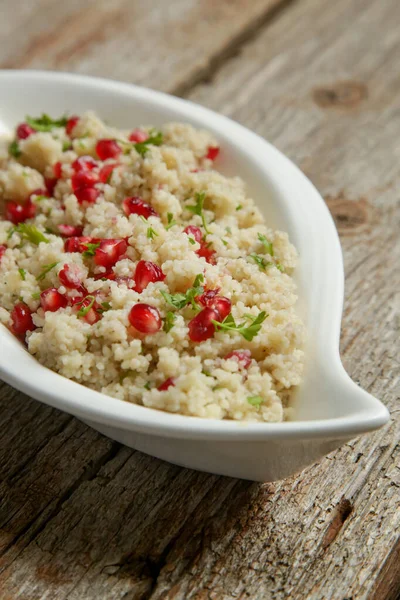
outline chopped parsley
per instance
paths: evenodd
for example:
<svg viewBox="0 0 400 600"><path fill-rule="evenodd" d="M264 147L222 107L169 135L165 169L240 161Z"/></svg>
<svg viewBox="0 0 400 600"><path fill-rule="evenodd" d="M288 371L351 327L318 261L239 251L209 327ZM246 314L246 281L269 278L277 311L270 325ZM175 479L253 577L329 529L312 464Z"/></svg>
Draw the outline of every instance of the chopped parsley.
<svg viewBox="0 0 400 600"><path fill-rule="evenodd" d="M210 232L207 227L207 224L205 219L204 210L203 211L205 196L206 196L205 192L197 192L195 195L196 205L190 205L185 207L194 214L201 216L203 226L207 234L211 233Z"/></svg>
<svg viewBox="0 0 400 600"><path fill-rule="evenodd" d="M182 293L170 294L161 290L160 292L166 302L178 310L184 308L187 304L191 304L192 308L197 311L198 305L195 299L196 297L204 292L204 288L200 285L204 280L203 273L196 276L194 282L193 287L189 288L184 294Z"/></svg>
<svg viewBox="0 0 400 600"><path fill-rule="evenodd" d="M175 323L176 317L174 313L170 311L168 311L165 318L163 328L163 330L167 333L171 330Z"/></svg>
<svg viewBox="0 0 400 600"><path fill-rule="evenodd" d="M158 233L151 227L150 226L147 230L147 238L150 239L154 239L154 237L158 236Z"/></svg>
<svg viewBox="0 0 400 600"><path fill-rule="evenodd" d="M97 312L101 314L105 312L106 312L112 308L110 303L108 302L102 302L100 307L97 308Z"/></svg>
<svg viewBox="0 0 400 600"><path fill-rule="evenodd" d="M146 218L142 215L140 215L140 219L146 224L147 224L147 218Z"/></svg>
<svg viewBox="0 0 400 600"><path fill-rule="evenodd" d="M8 235L8 240L12 236L14 232L18 233L25 239L26 239L32 243L38 245L42 242L49 243L49 239L45 237L42 232L37 229L34 225L24 223L20 223L9 230Z"/></svg>
<svg viewBox="0 0 400 600"><path fill-rule="evenodd" d="M253 253L248 256L258 265L259 269L265 271L267 267L273 264L273 263L267 261L261 256L254 253Z"/></svg>
<svg viewBox="0 0 400 600"><path fill-rule="evenodd" d="M238 211L242 209L244 207L240 204L239 203L236 207L236 211Z"/></svg>
<svg viewBox="0 0 400 600"><path fill-rule="evenodd" d="M151 133L150 137L142 142L138 142L132 145L140 155L144 157L149 148L147 147L150 145L160 146L163 142L163 136L162 132L155 132L155 131Z"/></svg>
<svg viewBox="0 0 400 600"><path fill-rule="evenodd" d="M245 322L237 325L231 313L221 322L216 321L214 320L212 321L215 326L217 330L235 331L241 334L247 341L251 341L257 335L261 328L262 324L268 316L268 315L265 311L261 311L256 317L251 317L251 324Z"/></svg>
<svg viewBox="0 0 400 600"><path fill-rule="evenodd" d="M89 311L92 307L95 301L95 297L93 295L89 295L84 298L84 300L80 303L81 307L77 313L78 318L79 317L84 317ZM87 306L83 304L83 303L88 300L89 300L89 304Z"/></svg>
<svg viewBox="0 0 400 600"><path fill-rule="evenodd" d="M231 234L232 232L232 231L231 227L226 227L225 229L227 233Z"/></svg>
<svg viewBox="0 0 400 600"><path fill-rule="evenodd" d="M191 245L195 245L196 241L195 242L194 238L188 237L188 240Z"/></svg>
<svg viewBox="0 0 400 600"><path fill-rule="evenodd" d="M61 127L65 127L68 121L66 116L54 120L46 114L44 112L41 117L35 118L28 116L26 117L26 121L31 127L37 131L44 132L48 132L55 128Z"/></svg>
<svg viewBox="0 0 400 600"><path fill-rule="evenodd" d="M32 299L37 300L41 299L40 298L40 292L36 292L31 295Z"/></svg>
<svg viewBox="0 0 400 600"><path fill-rule="evenodd" d="M270 256L274 256L273 244L267 240L266 236L262 234L258 233L258 239L263 245L266 251L266 253L272 255Z"/></svg>
<svg viewBox="0 0 400 600"><path fill-rule="evenodd" d="M263 401L263 399L262 397L257 395L258 396L253 396L247 397L247 400L249 404L258 408L259 408Z"/></svg>
<svg viewBox="0 0 400 600"><path fill-rule="evenodd" d="M166 227L164 228L167 230L168 230L172 227L178 223L173 219L173 214L171 213L167 213L167 218L168 222Z"/></svg>
<svg viewBox="0 0 400 600"><path fill-rule="evenodd" d="M83 257L91 257L95 255L95 253L96 249L100 246L100 242L96 243L86 243L85 246L86 249L82 254Z"/></svg>
<svg viewBox="0 0 400 600"><path fill-rule="evenodd" d="M8 150L9 154L15 157L16 158L18 158L22 153L19 146L18 142L15 140L9 144Z"/></svg>
<svg viewBox="0 0 400 600"><path fill-rule="evenodd" d="M72 145L71 142L67 141L68 142L64 142L62 146L62 151L64 152L72 149Z"/></svg>
<svg viewBox="0 0 400 600"><path fill-rule="evenodd" d="M44 265L44 266L41 272L36 278L37 281L39 281L43 280L48 272L58 265L58 262L55 262L50 264Z"/></svg>
<svg viewBox="0 0 400 600"><path fill-rule="evenodd" d="M25 281L26 277L25 278L26 272L23 268L19 268L18 271L21 277L21 279Z"/></svg>
<svg viewBox="0 0 400 600"><path fill-rule="evenodd" d="M144 387L146 390L150 390L151 388L150 382L146 382L148 383L144 384Z"/></svg>
<svg viewBox="0 0 400 600"><path fill-rule="evenodd" d="M228 244L227 240L223 239L221 239L222 242L226 247Z"/></svg>

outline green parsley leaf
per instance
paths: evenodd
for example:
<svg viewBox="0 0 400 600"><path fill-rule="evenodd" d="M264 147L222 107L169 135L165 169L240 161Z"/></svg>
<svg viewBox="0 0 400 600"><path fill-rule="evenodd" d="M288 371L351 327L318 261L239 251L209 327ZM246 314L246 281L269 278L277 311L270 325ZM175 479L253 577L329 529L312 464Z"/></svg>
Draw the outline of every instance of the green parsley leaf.
<svg viewBox="0 0 400 600"><path fill-rule="evenodd" d="M23 238L28 240L32 243L38 245L40 242L49 243L49 239L44 236L42 232L38 230L35 226L25 223L21 223L16 226L10 229L8 233L8 238L10 238L14 232L19 233Z"/></svg>
<svg viewBox="0 0 400 600"><path fill-rule="evenodd" d="M32 299L37 300L41 299L40 298L40 292L36 292L31 295Z"/></svg>
<svg viewBox="0 0 400 600"><path fill-rule="evenodd" d="M95 253L96 249L100 246L100 242L96 243L86 243L85 245L86 249L82 254L83 257L91 257L95 255Z"/></svg>
<svg viewBox="0 0 400 600"><path fill-rule="evenodd" d="M212 377L211 373L207 370L206 369L202 369L201 373L202 371L202 375L203 374L208 377Z"/></svg>
<svg viewBox="0 0 400 600"><path fill-rule="evenodd" d="M169 311L168 311L164 320L163 330L167 333L171 330L174 325L176 318L175 314L173 312Z"/></svg>
<svg viewBox="0 0 400 600"><path fill-rule="evenodd" d="M147 219L142 215L140 215L140 219L146 224L147 224Z"/></svg>
<svg viewBox="0 0 400 600"><path fill-rule="evenodd" d="M146 382L148 383L144 384L144 388L147 390L150 390L151 389L151 385L150 382Z"/></svg>
<svg viewBox="0 0 400 600"><path fill-rule="evenodd" d="M254 262L258 265L259 269L265 271L267 267L273 264L267 261L261 256L254 253L253 253L249 255L250 258L254 260Z"/></svg>
<svg viewBox="0 0 400 600"><path fill-rule="evenodd" d="M236 207L236 211L238 211L242 209L244 207L240 204L239 203Z"/></svg>
<svg viewBox="0 0 400 600"><path fill-rule="evenodd" d="M275 266L278 270L284 273L285 271L284 272L284 268L280 263L276 263Z"/></svg>
<svg viewBox="0 0 400 600"><path fill-rule="evenodd" d="M224 245L227 246L228 244L228 242L224 239L221 240Z"/></svg>
<svg viewBox="0 0 400 600"><path fill-rule="evenodd" d="M97 312L101 314L113 308L109 302L102 302L100 307L97 308Z"/></svg>
<svg viewBox="0 0 400 600"><path fill-rule="evenodd" d="M8 150L9 154L15 157L16 158L18 158L22 153L19 146L17 141L15 140L9 144Z"/></svg>
<svg viewBox="0 0 400 600"><path fill-rule="evenodd" d="M170 294L161 290L160 291L160 292L166 302L175 308L179 310L185 307L187 303L187 299L186 294L178 293L174 294Z"/></svg>
<svg viewBox="0 0 400 600"><path fill-rule="evenodd" d="M46 114L44 112L41 117L34 118L29 116L26 117L26 121L31 127L37 131L45 132L49 132L54 128L61 127L65 127L68 120L66 116L54 120Z"/></svg>
<svg viewBox="0 0 400 600"><path fill-rule="evenodd" d="M43 280L48 272L58 265L58 261L47 265L44 265L43 269L40 274L36 277L36 280L39 281Z"/></svg>
<svg viewBox="0 0 400 600"><path fill-rule="evenodd" d="M147 238L150 239L154 239L154 237L158 236L158 233L151 227L150 226L147 230Z"/></svg>
<svg viewBox="0 0 400 600"><path fill-rule="evenodd" d="M201 273L196 276L196 277L193 284L193 287L197 287L201 285L200 284L204 282L204 275Z"/></svg>
<svg viewBox="0 0 400 600"><path fill-rule="evenodd" d="M198 309L198 305L195 299L196 297L204 292L204 288L200 285L204 280L204 274L198 274L195 279L192 287L187 290L185 294L181 293L173 294L172 295L166 292L160 290L160 292L166 302L178 310L184 308L187 304L191 304L191 305L194 310Z"/></svg>
<svg viewBox="0 0 400 600"><path fill-rule="evenodd" d="M34 198L33 198L35 202L39 202L44 199L49 199L49 197L44 195L40 195L40 194L38 195L34 195Z"/></svg>
<svg viewBox="0 0 400 600"><path fill-rule="evenodd" d="M173 214L171 213L167 213L167 218L168 222L166 227L164 228L167 230L168 230L172 227L178 223L173 219Z"/></svg>
<svg viewBox="0 0 400 600"><path fill-rule="evenodd" d="M199 192L195 194L196 205L190 205L185 207L194 214L201 216L203 226L207 234L211 233L210 232L207 227L207 225L204 214L203 209L205 197L206 196L205 192Z"/></svg>
<svg viewBox="0 0 400 600"><path fill-rule="evenodd" d="M92 307L95 301L95 297L93 295L89 295L84 298L84 300L80 303L81 307L77 314L78 317L82 317L86 315ZM85 300L89 300L89 304L87 306L82 304Z"/></svg>
<svg viewBox="0 0 400 600"><path fill-rule="evenodd" d="M64 142L62 146L62 151L64 152L72 149L72 145L71 142L67 141L68 142Z"/></svg>
<svg viewBox="0 0 400 600"><path fill-rule="evenodd" d="M249 404L258 408L259 408L263 401L263 398L260 396L251 396L246 398Z"/></svg>
<svg viewBox="0 0 400 600"><path fill-rule="evenodd" d="M163 136L162 132L153 132L147 140L133 144L133 146L140 155L144 157L149 148L147 147L150 145L160 146L163 142Z"/></svg>
<svg viewBox="0 0 400 600"><path fill-rule="evenodd" d="M214 320L212 321L215 326L217 330L235 331L241 334L247 341L251 341L257 335L261 328L262 324L268 316L268 315L265 311L261 311L256 317L252 317L252 321L249 325L245 322L237 325L231 313L223 320L225 321L219 322Z"/></svg>
<svg viewBox="0 0 400 600"><path fill-rule="evenodd" d="M25 278L26 272L23 268L19 268L18 271L21 277L21 279L25 281L26 277Z"/></svg>
<svg viewBox="0 0 400 600"><path fill-rule="evenodd" d="M232 231L231 227L226 227L225 229L227 233L231 234L232 232Z"/></svg>
<svg viewBox="0 0 400 600"><path fill-rule="evenodd" d="M266 236L262 234L258 233L258 239L263 245L265 247L266 253L272 255L270 256L274 256L273 244L267 240Z"/></svg>
<svg viewBox="0 0 400 600"><path fill-rule="evenodd" d="M189 237L188 236L188 240L191 245L195 245L196 242L193 238Z"/></svg>

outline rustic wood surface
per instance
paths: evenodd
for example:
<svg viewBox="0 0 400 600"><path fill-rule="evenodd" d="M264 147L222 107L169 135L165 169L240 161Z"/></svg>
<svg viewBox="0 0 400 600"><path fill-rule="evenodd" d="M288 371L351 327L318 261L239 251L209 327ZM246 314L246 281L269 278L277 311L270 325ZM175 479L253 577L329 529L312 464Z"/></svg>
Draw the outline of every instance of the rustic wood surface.
<svg viewBox="0 0 400 600"><path fill-rule="evenodd" d="M2 0L0 59L1 67L54 68L114 77L181 94L234 118L272 141L296 162L322 192L336 220L343 246L347 281L341 347L345 367L357 383L384 401L392 413L392 421L385 429L353 441L295 477L276 483L263 485L199 473L169 465L109 441L70 416L44 406L3 384L0 390L0 592L1 600L197 599L397 599L400 588L400 467L398 383L399 374L400 186L399 0L282 0L242 0L211 2L198 0L87 2L53 3L49 0L14 2Z"/></svg>

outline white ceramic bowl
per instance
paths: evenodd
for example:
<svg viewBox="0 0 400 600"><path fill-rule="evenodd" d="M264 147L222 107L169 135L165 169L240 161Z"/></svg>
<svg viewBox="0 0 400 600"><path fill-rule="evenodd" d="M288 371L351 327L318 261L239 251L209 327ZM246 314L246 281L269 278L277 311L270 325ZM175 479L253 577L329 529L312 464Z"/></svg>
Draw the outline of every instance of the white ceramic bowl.
<svg viewBox="0 0 400 600"><path fill-rule="evenodd" d="M216 165L223 173L240 175L247 183L249 192L265 214L268 224L288 232L300 255L300 263L296 275L300 295L299 309L306 322L309 337L305 378L294 401L295 421L276 424L246 423L203 419L170 414L127 403L88 389L41 366L4 327L0 327L0 376L8 383L34 398L74 415L102 433L129 446L179 465L209 472L260 481L280 479L300 470L358 434L376 429L389 421L388 411L380 402L358 387L345 373L339 357L339 340L343 295L343 268L340 244L333 221L319 193L301 172L273 146L235 122L195 104L157 92L123 83L71 74L28 71L1 71L0 76L1 101L0 112L0 130L9 131L28 114L34 115L46 112L55 116L68 112L72 114L92 109L116 127L136 126L144 123L159 126L168 121L182 121L211 130L222 146L222 156Z"/></svg>

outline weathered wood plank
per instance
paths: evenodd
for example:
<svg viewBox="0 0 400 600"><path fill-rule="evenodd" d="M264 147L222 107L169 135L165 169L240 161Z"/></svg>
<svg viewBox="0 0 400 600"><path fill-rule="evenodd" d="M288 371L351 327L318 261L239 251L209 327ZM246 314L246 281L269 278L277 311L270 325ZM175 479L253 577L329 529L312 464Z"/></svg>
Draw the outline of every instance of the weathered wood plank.
<svg viewBox="0 0 400 600"><path fill-rule="evenodd" d="M120 79L169 91L188 87L198 78L200 73L205 73L210 62L214 64L233 50L238 41L250 36L258 29L281 4L286 4L289 0L223 0L216 2L193 0L155 0L145 3L140 0L119 0L95 2L91 0L74 0L57 4L48 0L34 0L30 3L5 1L0 26L0 68L38 68L63 70Z"/></svg>
<svg viewBox="0 0 400 600"><path fill-rule="evenodd" d="M16 411L5 401L5 418L16 427L0 448L16 454L4 466L5 489L0 510L8 543L2 555L1 598L93 600L99 598L260 598L394 599L399 588L398 570L393 573L400 527L399 494L400 481L398 412L393 412L394 422L384 431L358 439L297 476L280 483L261 485L214 477L183 470L117 446L65 416L43 408L35 415L35 404L17 396L11 402L21 403ZM399 329L397 297L399 253L396 187L400 179L398 139L400 128L396 103L398 38L394 16L397 6L394 0L353 2L305 1L289 9L217 73L213 81L192 93L191 98L228 113L273 141L299 163L326 196L338 223L344 249L347 277L342 349L347 370L363 386L395 409L398 360L395 353ZM48 502L41 501L34 484L39 476ZM46 437L46 420L51 424L49 441Z"/></svg>

